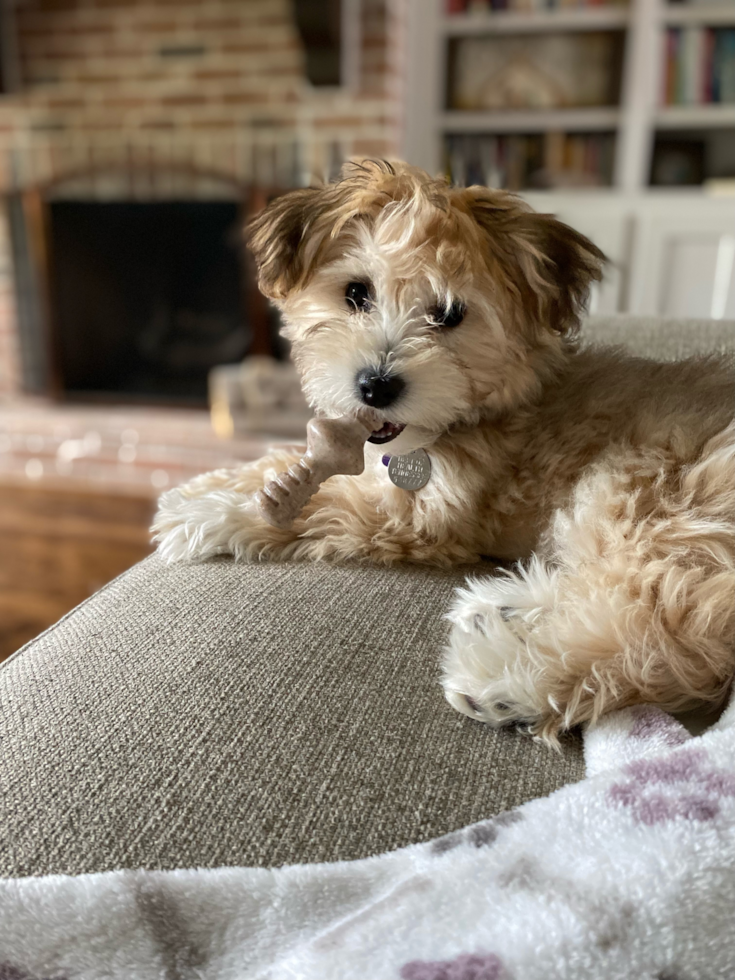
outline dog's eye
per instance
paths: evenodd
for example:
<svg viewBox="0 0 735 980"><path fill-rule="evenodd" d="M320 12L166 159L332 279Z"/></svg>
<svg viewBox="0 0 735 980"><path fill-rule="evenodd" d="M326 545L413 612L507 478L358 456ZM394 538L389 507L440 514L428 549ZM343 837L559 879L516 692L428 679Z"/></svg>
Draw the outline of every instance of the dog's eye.
<svg viewBox="0 0 735 980"><path fill-rule="evenodd" d="M354 311L360 310L367 311L370 309L371 305L368 285L363 282L355 281L347 284L345 291L345 297L348 305Z"/></svg>
<svg viewBox="0 0 735 980"><path fill-rule="evenodd" d="M458 326L464 319L466 312L466 306L458 301L456 301L448 307L436 307L432 313L432 321L435 325L450 328Z"/></svg>

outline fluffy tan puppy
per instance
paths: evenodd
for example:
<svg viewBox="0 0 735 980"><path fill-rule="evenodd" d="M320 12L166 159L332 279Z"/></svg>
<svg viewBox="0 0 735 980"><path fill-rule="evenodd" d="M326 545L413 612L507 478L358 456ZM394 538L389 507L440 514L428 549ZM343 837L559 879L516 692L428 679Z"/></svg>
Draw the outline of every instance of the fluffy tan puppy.
<svg viewBox="0 0 735 980"><path fill-rule="evenodd" d="M534 213L519 197L481 187L455 188L403 163L349 163L336 183L291 192L276 200L251 223L251 243L262 289L280 308L306 395L319 415L354 415L369 404L382 424L367 443L365 473L328 479L290 530L278 530L260 520L251 495L299 457L280 451L242 469L210 473L163 495L153 531L167 560L197 559L228 552L239 558L366 559L380 563L411 561L445 566L492 557L520 561L511 571L470 581L455 602L444 666L445 696L458 711L496 726L520 721L552 742L560 731L614 708L645 700L673 710L723 698L733 675L735 632L735 439L732 362L717 356L664 365L610 349L577 349L574 338L590 283L600 278L603 254L587 239L549 215ZM430 453L431 478L424 488L411 492L392 485L380 457L421 448Z"/></svg>

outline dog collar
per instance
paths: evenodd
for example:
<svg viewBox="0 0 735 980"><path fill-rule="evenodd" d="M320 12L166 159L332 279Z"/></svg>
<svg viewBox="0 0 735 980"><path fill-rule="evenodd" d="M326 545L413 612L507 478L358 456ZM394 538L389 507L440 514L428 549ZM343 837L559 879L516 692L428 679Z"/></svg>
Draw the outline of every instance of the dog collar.
<svg viewBox="0 0 735 980"><path fill-rule="evenodd" d="M402 455L393 455L387 454L382 457L383 464L387 466L389 478L394 485L402 489L413 491L420 489L427 484L431 476L431 461L427 452L423 449L418 449L412 452Z"/></svg>

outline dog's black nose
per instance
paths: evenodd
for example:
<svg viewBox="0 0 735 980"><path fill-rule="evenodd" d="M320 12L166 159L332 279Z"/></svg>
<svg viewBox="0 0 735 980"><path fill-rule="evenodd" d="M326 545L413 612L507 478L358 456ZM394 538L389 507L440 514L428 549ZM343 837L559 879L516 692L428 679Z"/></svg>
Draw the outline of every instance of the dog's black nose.
<svg viewBox="0 0 735 980"><path fill-rule="evenodd" d="M376 408L384 408L396 401L406 387L405 383L400 376L376 373L374 369L364 369L358 373L356 381L360 396L365 403Z"/></svg>

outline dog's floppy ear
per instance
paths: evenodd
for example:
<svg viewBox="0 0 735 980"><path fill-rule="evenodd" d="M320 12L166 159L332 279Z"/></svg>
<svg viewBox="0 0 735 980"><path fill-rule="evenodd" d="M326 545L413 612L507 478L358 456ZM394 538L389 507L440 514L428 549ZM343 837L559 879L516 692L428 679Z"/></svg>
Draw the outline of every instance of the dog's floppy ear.
<svg viewBox="0 0 735 980"><path fill-rule="evenodd" d="M473 186L463 192L465 205L485 233L489 261L494 270L499 266L511 290L520 301L525 319L538 326L564 334L573 332L578 328L580 315L585 308L591 283L601 279L605 256L589 239L549 214L536 213L514 195Z"/></svg>
<svg viewBox="0 0 735 980"><path fill-rule="evenodd" d="M339 178L330 183L289 192L277 198L250 221L246 232L258 269L259 287L266 296L276 300L283 299L295 287L305 285L329 245L353 219L368 220L379 212L381 207L400 196L407 167L386 160L347 161L343 166Z"/></svg>
<svg viewBox="0 0 735 980"><path fill-rule="evenodd" d="M278 197L248 223L246 234L249 246L254 256L258 272L258 286L265 295L273 299L283 299L305 275L309 266L306 244L309 228L314 230L320 216L329 208L327 187L309 187L288 192ZM312 259L319 246L316 241L317 248L310 249Z"/></svg>

